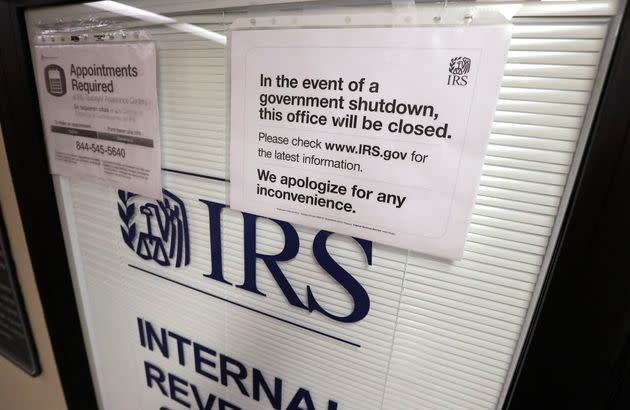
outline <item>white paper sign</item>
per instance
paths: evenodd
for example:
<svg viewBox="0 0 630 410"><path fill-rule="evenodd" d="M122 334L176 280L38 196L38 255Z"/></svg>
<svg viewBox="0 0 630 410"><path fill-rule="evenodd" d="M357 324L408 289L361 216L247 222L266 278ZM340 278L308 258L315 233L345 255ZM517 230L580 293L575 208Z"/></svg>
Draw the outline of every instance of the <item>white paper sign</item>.
<svg viewBox="0 0 630 410"><path fill-rule="evenodd" d="M55 174L80 178L155 198L161 197L161 158L156 81L156 53L155 44L148 42L135 43L35 46L36 73L51 172Z"/></svg>
<svg viewBox="0 0 630 410"><path fill-rule="evenodd" d="M473 27L361 28L234 31L231 37L231 207L248 212L337 232L450 259L461 258L496 104L511 34L509 24Z"/></svg>

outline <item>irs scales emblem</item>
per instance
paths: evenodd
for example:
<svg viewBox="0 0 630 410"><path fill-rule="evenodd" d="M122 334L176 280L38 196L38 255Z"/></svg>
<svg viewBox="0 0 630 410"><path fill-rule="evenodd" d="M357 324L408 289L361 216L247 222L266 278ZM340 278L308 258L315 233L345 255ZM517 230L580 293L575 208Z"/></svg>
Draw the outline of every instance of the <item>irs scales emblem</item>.
<svg viewBox="0 0 630 410"><path fill-rule="evenodd" d="M449 73L457 75L461 75L469 73L471 66L471 59L467 57L463 57L455 57L450 60L449 69Z"/></svg>
<svg viewBox="0 0 630 410"><path fill-rule="evenodd" d="M127 246L143 259L152 260L162 266L172 266L176 267L185 266L190 263L190 246L188 222L184 203L175 195L164 188L162 200L151 201L140 204L135 201L141 197L135 194L121 190L118 191L119 200L118 205L118 210L121 221L121 231L123 239ZM139 222L135 219L144 217L144 221Z"/></svg>

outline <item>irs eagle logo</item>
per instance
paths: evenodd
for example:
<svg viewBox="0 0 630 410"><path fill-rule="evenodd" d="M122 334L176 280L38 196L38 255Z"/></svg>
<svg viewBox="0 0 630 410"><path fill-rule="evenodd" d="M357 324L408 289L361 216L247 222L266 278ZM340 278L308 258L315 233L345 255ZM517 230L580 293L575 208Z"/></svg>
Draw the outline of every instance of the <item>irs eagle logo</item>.
<svg viewBox="0 0 630 410"><path fill-rule="evenodd" d="M162 266L187 266L190 262L190 248L188 222L184 203L170 191L163 189L163 200L147 202L139 206L139 213L145 217L136 222L136 204L133 200L140 197L135 194L121 190L118 191L118 210L121 221L121 231L123 239L127 246L143 259L152 260Z"/></svg>
<svg viewBox="0 0 630 410"><path fill-rule="evenodd" d="M463 75L469 73L471 65L471 59L467 57L455 57L450 60L449 69L449 73L457 75Z"/></svg>

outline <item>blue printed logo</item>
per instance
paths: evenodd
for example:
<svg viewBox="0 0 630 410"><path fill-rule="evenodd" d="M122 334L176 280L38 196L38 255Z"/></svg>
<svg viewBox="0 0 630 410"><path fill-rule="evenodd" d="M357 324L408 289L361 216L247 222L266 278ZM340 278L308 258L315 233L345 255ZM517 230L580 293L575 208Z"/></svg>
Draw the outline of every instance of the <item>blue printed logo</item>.
<svg viewBox="0 0 630 410"><path fill-rule="evenodd" d="M121 190L118 191L119 200L118 209L121 220L121 231L123 239L127 246L143 259L152 260L163 266L173 266L178 267L190 264L190 252L189 231L186 211L183 201L164 188L162 200L147 202L139 206L139 213L145 216L145 223L136 223L136 204L133 200L140 197L135 194Z"/></svg>
<svg viewBox="0 0 630 410"><path fill-rule="evenodd" d="M259 262L263 262L269 274L290 305L310 313L315 311L335 321L343 323L356 323L366 317L370 310L370 298L365 288L330 252L327 243L333 232L321 230L310 240L314 262L352 298L352 307L343 311L327 306L323 300L319 300L317 286L306 284L306 295L295 289L283 271L285 262L293 260L300 253L301 243L297 229L288 222L272 219L267 220L278 226L282 233L276 237L282 245L282 251L268 253L257 249L257 215L242 213L243 266L242 275L225 276L222 251L221 216L227 205L202 199L198 200L206 206L208 215L210 267L202 277L230 287L264 297L266 293L260 287ZM187 215L184 203L170 191L163 190L164 199L141 203L141 198L135 194L119 190L118 210L121 221L122 238L127 246L142 259L155 261L158 265L178 267L190 265L190 242ZM372 264L372 243L366 240L353 238L365 257L367 266ZM359 344L328 335L328 336L360 348ZM129 264L129 267L151 274L153 273ZM244 307L240 304L222 298L218 299ZM175 282L194 290L198 289ZM245 307L253 312L257 309ZM145 217L136 216L137 212ZM292 323L280 318L285 323ZM216 296L200 291L210 296ZM164 279L161 275L154 275Z"/></svg>

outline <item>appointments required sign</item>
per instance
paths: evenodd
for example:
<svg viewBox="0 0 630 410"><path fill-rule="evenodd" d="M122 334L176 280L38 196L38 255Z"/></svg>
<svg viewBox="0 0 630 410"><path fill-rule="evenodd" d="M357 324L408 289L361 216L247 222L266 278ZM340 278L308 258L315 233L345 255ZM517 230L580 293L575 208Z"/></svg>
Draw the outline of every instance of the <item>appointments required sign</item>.
<svg viewBox="0 0 630 410"><path fill-rule="evenodd" d="M473 204L478 185L510 39L510 25L499 24L485 26L260 30L232 31L231 36L231 146L230 151L231 207L252 213L325 229L450 259L461 258Z"/></svg>
<svg viewBox="0 0 630 410"><path fill-rule="evenodd" d="M36 73L51 172L55 174L79 178L127 190L149 197L158 198L161 194L161 157L156 82L156 47L150 42L102 44L36 46Z"/></svg>

